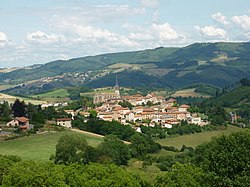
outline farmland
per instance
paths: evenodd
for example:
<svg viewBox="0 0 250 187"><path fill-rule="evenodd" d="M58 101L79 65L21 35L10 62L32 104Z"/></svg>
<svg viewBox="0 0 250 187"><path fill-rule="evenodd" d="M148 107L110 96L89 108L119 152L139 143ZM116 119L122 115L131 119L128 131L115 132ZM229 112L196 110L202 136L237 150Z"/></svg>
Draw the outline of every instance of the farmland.
<svg viewBox="0 0 250 187"><path fill-rule="evenodd" d="M66 131L62 131L64 132L49 132L42 134L37 135L33 135L28 137L17 138L17 139L0 142L0 153L4 155L16 155L26 160L35 160L48 161L50 156L55 153L55 145L56 145L59 138L63 135L68 134L73 136L76 132ZM82 134L86 139L89 145L93 146L97 146L101 141L102 143L102 138L92 135L86 134Z"/></svg>

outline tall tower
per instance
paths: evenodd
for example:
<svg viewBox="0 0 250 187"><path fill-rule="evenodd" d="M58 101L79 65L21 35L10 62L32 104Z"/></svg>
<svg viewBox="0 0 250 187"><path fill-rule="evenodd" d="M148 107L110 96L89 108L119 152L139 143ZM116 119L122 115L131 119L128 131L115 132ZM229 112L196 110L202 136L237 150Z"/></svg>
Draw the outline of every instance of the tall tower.
<svg viewBox="0 0 250 187"><path fill-rule="evenodd" d="M114 89L115 87L115 94L120 97L119 87L117 75L116 76L116 83Z"/></svg>

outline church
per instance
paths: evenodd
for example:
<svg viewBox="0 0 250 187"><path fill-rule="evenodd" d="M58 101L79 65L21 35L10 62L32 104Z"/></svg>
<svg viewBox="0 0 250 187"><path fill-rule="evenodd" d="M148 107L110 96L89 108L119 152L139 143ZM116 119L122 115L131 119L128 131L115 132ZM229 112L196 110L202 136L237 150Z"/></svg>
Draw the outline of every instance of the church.
<svg viewBox="0 0 250 187"><path fill-rule="evenodd" d="M116 75L116 83L114 87L114 92L108 93L101 93L95 94L93 100L94 104L108 102L106 101L113 100L121 99L120 90L118 82L118 79Z"/></svg>

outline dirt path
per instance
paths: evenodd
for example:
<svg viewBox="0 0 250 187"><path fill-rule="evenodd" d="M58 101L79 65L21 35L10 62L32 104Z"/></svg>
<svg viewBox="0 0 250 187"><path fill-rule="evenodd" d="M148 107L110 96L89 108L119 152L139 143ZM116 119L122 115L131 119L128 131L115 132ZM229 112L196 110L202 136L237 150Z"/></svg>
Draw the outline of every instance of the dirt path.
<svg viewBox="0 0 250 187"><path fill-rule="evenodd" d="M72 128L71 131L72 131L84 134L91 135L91 136L104 138L104 136L102 135L90 132L77 129ZM122 141L126 144L131 144L131 142L126 141Z"/></svg>

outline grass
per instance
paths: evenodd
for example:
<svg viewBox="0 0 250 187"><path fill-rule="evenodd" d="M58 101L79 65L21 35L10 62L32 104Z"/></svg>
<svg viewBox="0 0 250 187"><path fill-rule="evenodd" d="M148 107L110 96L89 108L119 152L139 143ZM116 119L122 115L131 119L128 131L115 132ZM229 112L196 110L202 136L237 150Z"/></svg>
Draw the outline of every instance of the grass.
<svg viewBox="0 0 250 187"><path fill-rule="evenodd" d="M205 98L211 97L209 96L211 95L201 93L197 93L195 92L195 88L191 88L189 89L185 89L177 91L171 96L174 97L201 97L201 96Z"/></svg>
<svg viewBox="0 0 250 187"><path fill-rule="evenodd" d="M23 159L28 160L35 160L48 161L50 156L55 153L55 144L56 146L58 140L62 135L67 134L74 136L75 132L67 131L63 131L61 132L50 132L42 134L37 135L33 135L29 137L25 137L19 138L12 140L4 141L0 142L0 154L5 155L15 155L19 156ZM87 138L85 139L87 140L89 145L96 147L101 141L102 143L102 138L96 137L91 135L83 134L81 135Z"/></svg>
<svg viewBox="0 0 250 187"><path fill-rule="evenodd" d="M65 89L59 89L49 92L41 94L35 95L33 97L45 98L48 97L57 97L61 98L68 97L69 95L68 91Z"/></svg>
<svg viewBox="0 0 250 187"><path fill-rule="evenodd" d="M9 103L14 103L16 99L19 99L21 102L22 100L26 103L30 103L35 104L35 105L44 103L44 101L37 100L23 97L19 97L13 96L6 94L0 93L0 101L7 101Z"/></svg>
<svg viewBox="0 0 250 187"><path fill-rule="evenodd" d="M217 136L223 134L230 134L230 133L242 130L243 129L233 126L229 125L226 130L210 131L199 133L188 135L186 135L174 137L163 139L159 139L155 141L157 142L164 146L173 146L179 149L184 145L191 147L194 147L206 142L210 141L212 137Z"/></svg>

